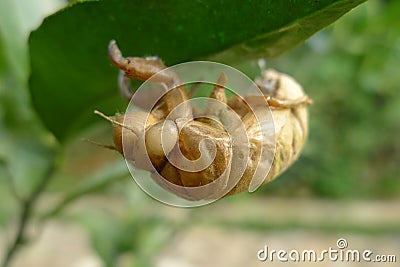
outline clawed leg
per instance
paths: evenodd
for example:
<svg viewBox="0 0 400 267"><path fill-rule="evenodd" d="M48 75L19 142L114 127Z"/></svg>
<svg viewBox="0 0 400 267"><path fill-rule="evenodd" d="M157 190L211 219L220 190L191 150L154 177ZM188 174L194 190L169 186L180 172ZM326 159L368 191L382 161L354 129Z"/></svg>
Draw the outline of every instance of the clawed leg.
<svg viewBox="0 0 400 267"><path fill-rule="evenodd" d="M267 102L270 107L277 108L285 109L288 108L295 108L301 105L310 105L312 104L312 100L306 95L304 95L304 96L298 99L294 100L282 100L269 96L266 97Z"/></svg>
<svg viewBox="0 0 400 267"><path fill-rule="evenodd" d="M118 86L120 90L121 95L127 100L128 100L129 102L133 95L132 89L131 88L130 79L126 77L124 71L120 70L118 76Z"/></svg>
<svg viewBox="0 0 400 267"><path fill-rule="evenodd" d="M187 100L187 96L183 87L176 87L180 82L176 73L166 68L163 62L157 57L123 57L121 52L114 39L109 43L108 50L108 54L111 61L115 66L121 70L118 79L118 83L121 93L126 99L130 100L133 95L130 84L130 78L144 81L148 80L154 83L162 84L165 89L169 90L160 100L156 106L161 107L163 115L163 117L173 110L178 105ZM186 116L191 117L191 110L188 110Z"/></svg>
<svg viewBox="0 0 400 267"><path fill-rule="evenodd" d="M306 95L305 95L297 99L289 100L285 100L279 99L269 95L264 95L264 99L258 96L249 96L245 98L245 101L252 104L254 106L261 106L265 105L265 101L267 102L270 108L279 109L287 109L296 108L302 105L312 105L312 100ZM229 101L229 105L235 109L242 112L238 112L243 116L244 115L243 110L249 111L248 106L246 110L241 106L246 105L236 97L235 101Z"/></svg>
<svg viewBox="0 0 400 267"><path fill-rule="evenodd" d="M210 96L210 97L218 100L226 104L227 100L225 92L225 86L227 82L227 78L225 74L225 73L222 72L217 79L216 83L214 85L214 89Z"/></svg>
<svg viewBox="0 0 400 267"><path fill-rule="evenodd" d="M158 57L147 57L143 58L139 57L123 57L114 39L109 43L108 50L108 54L111 61L116 67L122 70L127 78L131 78L140 80L145 81L155 74L167 68ZM164 83L169 86L177 83L179 80L175 73L166 70L156 76L153 82L160 83Z"/></svg>
<svg viewBox="0 0 400 267"><path fill-rule="evenodd" d="M226 109L227 98L226 97L225 90L225 86L227 82L227 78L225 74L225 73L222 72L217 79L216 83L214 85L214 89L212 93L210 94L210 98L213 99L220 101L221 103L213 101L210 101L207 103L206 112L207 115L213 115L218 117L223 109Z"/></svg>

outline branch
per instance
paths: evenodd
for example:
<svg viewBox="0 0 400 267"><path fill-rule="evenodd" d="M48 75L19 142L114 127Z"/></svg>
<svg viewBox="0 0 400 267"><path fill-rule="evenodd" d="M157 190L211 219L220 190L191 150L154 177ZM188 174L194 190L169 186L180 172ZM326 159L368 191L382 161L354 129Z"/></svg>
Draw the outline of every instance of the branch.
<svg viewBox="0 0 400 267"><path fill-rule="evenodd" d="M39 221L44 221L57 215L68 205L81 197L91 193L99 191L103 189L116 182L127 179L129 176L126 170L126 166L124 161L119 160L100 169L91 175L85 178L80 184L76 185L74 189L67 193L65 195L56 205L39 217Z"/></svg>
<svg viewBox="0 0 400 267"><path fill-rule="evenodd" d="M32 218L32 214L36 203L40 195L45 189L52 177L56 168L56 161L54 158L39 184L37 186L32 192L32 194L24 201L22 205L23 205L19 219L18 229L14 240L11 244L7 251L4 259L1 266L3 267L7 267L20 246L24 242L26 233L26 228L28 224Z"/></svg>
<svg viewBox="0 0 400 267"><path fill-rule="evenodd" d="M94 183L84 187L73 191L68 194L56 205L52 209L48 211L39 218L40 221L44 221L48 219L56 216L68 205L83 196L99 191L104 188L113 183L123 180L127 180L127 174L119 174L121 175L111 176L108 180L97 181Z"/></svg>
<svg viewBox="0 0 400 267"><path fill-rule="evenodd" d="M6 178L10 188L10 190L12 194L20 203L24 203L25 201L25 200L19 193L16 186L14 181L12 172L10 171L9 164L4 158L0 158L0 165L1 167L2 165L6 172Z"/></svg>

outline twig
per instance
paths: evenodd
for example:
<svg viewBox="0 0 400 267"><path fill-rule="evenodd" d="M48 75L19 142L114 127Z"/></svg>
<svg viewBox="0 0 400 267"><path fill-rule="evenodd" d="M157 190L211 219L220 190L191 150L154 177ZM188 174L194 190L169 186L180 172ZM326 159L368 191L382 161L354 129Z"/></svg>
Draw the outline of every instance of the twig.
<svg viewBox="0 0 400 267"><path fill-rule="evenodd" d="M54 172L56 168L56 161L54 158L48 169L44 175L42 179L35 189L33 190L31 195L24 201L21 212L17 231L15 238L10 247L8 248L1 266L3 267L7 267L11 261L13 257L18 250L21 244L23 244L25 237L26 228L32 218L32 214L36 203L41 193L46 187L49 182L53 176Z"/></svg>
<svg viewBox="0 0 400 267"><path fill-rule="evenodd" d="M38 217L39 221L44 221L57 215L67 206L71 203L84 196L91 193L96 192L108 186L113 183L126 179L128 175L126 171L126 167L125 162L121 161L116 161L116 162L101 169L85 179L85 180L76 186L73 190L69 192L53 207L49 210L43 214Z"/></svg>
<svg viewBox="0 0 400 267"><path fill-rule="evenodd" d="M39 217L39 221L44 221L56 216L68 205L82 197L94 192L98 191L107 186L113 183L118 182L127 178L127 174L122 174L117 176L116 176L109 179L87 187L76 190L66 195L57 205L47 212Z"/></svg>
<svg viewBox="0 0 400 267"><path fill-rule="evenodd" d="M13 195L20 203L24 203L25 201L25 200L19 193L15 184L12 173L10 170L8 162L3 158L0 158L0 166L3 166L6 172L6 178L9 184L10 190Z"/></svg>

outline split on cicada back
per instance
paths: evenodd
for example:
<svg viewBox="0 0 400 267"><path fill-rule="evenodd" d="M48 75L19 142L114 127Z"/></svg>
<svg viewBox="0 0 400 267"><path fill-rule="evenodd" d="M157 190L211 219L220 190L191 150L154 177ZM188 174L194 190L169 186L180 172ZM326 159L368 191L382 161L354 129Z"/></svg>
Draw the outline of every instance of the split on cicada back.
<svg viewBox="0 0 400 267"><path fill-rule="evenodd" d="M299 85L290 77L272 70L264 71L263 76L254 83L241 72L231 67L213 62L189 62L167 68L160 59L155 57L143 58L132 57L124 58L113 40L109 46L109 56L113 64L120 69L119 84L122 94L130 101L125 114L118 114L107 119L113 122L113 136L115 147L124 157L134 178L144 190L155 198L173 205L186 206L191 202L205 204L225 196L247 191L252 192L260 186L269 182L281 173L298 157L306 139L308 126L307 106L312 102ZM209 97L189 97L187 84L213 84ZM143 171L147 172L158 185L188 202L168 201L159 189L154 189L155 185ZM137 79L145 81L133 95L129 85L129 79ZM227 90L233 96L226 98Z"/></svg>

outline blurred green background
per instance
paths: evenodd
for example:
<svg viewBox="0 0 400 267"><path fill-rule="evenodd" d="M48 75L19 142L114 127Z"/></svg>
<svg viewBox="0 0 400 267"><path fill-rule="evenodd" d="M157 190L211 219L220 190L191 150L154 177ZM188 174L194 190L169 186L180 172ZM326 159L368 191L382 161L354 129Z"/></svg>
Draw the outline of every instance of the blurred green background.
<svg viewBox="0 0 400 267"><path fill-rule="evenodd" d="M290 74L298 79L315 103L310 110L310 138L301 159L281 177L286 181L277 182L267 189L268 193L283 191L292 194L303 191L307 194L324 197L343 198L392 198L400 195L400 141L398 137L400 132L400 94L399 90L400 52L400 23L397 17L400 7L399 1L369 1L340 19L333 25L317 34L300 46L276 60L271 60L269 65Z"/></svg>
<svg viewBox="0 0 400 267"><path fill-rule="evenodd" d="M310 136L300 159L275 181L253 193L237 195L200 209L184 210L169 207L155 201L138 189L129 176L123 159L115 153L84 142L81 138L88 138L110 144L110 125L103 123L90 128L66 144L60 146L41 123L33 109L28 91L29 59L27 43L29 32L40 25L42 19L63 6L64 1L44 1L0 1L0 249L6 252L8 243L13 240L21 211L50 168L56 147L64 151L55 162L54 178L40 195L26 234L28 241L11 266L48 266L207 266L206 256L217 249L224 258L218 266L239 266L240 260L231 262L228 258L241 253L245 263L247 258L256 262L256 248L262 249L263 242L275 242L276 248L285 243L315 246L331 246L342 235L351 237L350 242L367 247L371 245L389 250L399 248L400 218L400 176L400 74L400 1L369 0L299 46L279 58L267 60L267 66L292 75L301 83L314 102L310 109ZM234 65L252 77L259 75L256 61ZM255 249L243 244L253 244Z"/></svg>

